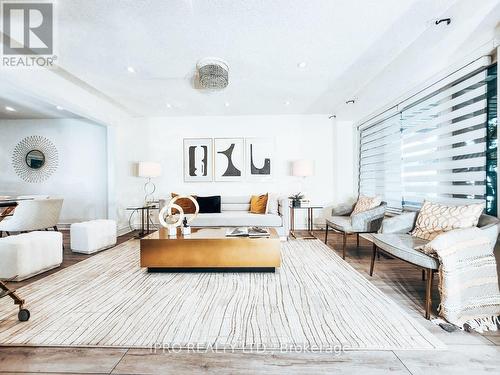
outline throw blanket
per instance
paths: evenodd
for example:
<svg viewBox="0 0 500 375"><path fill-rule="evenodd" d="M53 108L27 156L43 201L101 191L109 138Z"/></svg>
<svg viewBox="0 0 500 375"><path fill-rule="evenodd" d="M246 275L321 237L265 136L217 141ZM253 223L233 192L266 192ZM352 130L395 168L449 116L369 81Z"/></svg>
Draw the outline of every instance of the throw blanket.
<svg viewBox="0 0 500 375"><path fill-rule="evenodd" d="M497 326L500 325L500 295L495 257L493 253L498 234L498 226L493 226L486 229L473 228L453 230L440 235L426 245L427 249L435 252L440 259L439 278L440 282L439 287L441 302L439 309L439 315L451 323L467 330L471 329L480 332L487 330L497 330Z"/></svg>

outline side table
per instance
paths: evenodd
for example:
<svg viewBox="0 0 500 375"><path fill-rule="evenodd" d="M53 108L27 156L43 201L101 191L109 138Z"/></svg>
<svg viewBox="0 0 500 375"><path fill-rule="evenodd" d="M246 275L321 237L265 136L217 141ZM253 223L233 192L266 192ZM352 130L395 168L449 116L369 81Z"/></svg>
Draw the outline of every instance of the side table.
<svg viewBox="0 0 500 375"><path fill-rule="evenodd" d="M139 233L138 238L141 238L146 235L150 233L149 218L149 216L150 210L157 209L158 209L158 206L153 204L154 205L147 205L131 207L127 207L126 210L131 211L140 211L141 213L141 230Z"/></svg>
<svg viewBox="0 0 500 375"><path fill-rule="evenodd" d="M322 209L323 206L316 205L312 205L295 207L292 205L290 205L290 235L297 239L316 239L313 233L313 209ZM303 237L298 237L295 233L295 210L307 210L307 228L309 236Z"/></svg>

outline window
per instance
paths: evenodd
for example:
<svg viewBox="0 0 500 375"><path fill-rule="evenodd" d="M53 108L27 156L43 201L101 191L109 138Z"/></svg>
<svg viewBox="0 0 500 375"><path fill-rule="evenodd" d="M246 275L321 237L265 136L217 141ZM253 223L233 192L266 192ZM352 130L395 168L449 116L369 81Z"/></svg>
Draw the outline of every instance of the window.
<svg viewBox="0 0 500 375"><path fill-rule="evenodd" d="M402 161L403 207L419 207L425 198L452 203L480 202L486 200L486 114L487 100L486 69L465 79L452 83L402 111Z"/></svg>
<svg viewBox="0 0 500 375"><path fill-rule="evenodd" d="M497 215L497 106L496 65L486 68L473 67L467 72L457 72L401 103L390 111L378 116L379 120L360 125L359 193L365 195L380 195L388 204L389 211L397 212L404 208L419 208L424 199L456 204L486 201L488 213Z"/></svg>
<svg viewBox="0 0 500 375"><path fill-rule="evenodd" d="M360 135L360 171L359 188L360 194L371 196L377 195L381 196L383 200L387 202L388 209L395 211L401 211L401 175L400 171L401 149L400 145L401 139L400 133L401 129L399 114L397 114L369 125L361 130Z"/></svg>

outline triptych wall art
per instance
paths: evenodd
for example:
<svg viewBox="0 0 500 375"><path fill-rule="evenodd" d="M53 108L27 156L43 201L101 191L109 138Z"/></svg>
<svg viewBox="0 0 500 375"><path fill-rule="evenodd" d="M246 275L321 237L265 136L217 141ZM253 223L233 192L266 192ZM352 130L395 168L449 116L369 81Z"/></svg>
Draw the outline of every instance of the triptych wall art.
<svg viewBox="0 0 500 375"><path fill-rule="evenodd" d="M267 181L272 179L275 145L273 138L185 138L184 143L184 182L237 181L249 180L254 181Z"/></svg>

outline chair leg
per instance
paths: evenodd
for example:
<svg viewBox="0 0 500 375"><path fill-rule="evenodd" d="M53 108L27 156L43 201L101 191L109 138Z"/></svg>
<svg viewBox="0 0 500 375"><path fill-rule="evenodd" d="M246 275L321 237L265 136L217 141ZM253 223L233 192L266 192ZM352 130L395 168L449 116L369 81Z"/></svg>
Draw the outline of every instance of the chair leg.
<svg viewBox="0 0 500 375"><path fill-rule="evenodd" d="M346 251L346 244L347 236L346 232L343 232L343 258L345 261Z"/></svg>
<svg viewBox="0 0 500 375"><path fill-rule="evenodd" d="M359 233L356 234L357 242L357 246L359 249Z"/></svg>
<svg viewBox="0 0 500 375"><path fill-rule="evenodd" d="M369 273L371 277L373 274L374 266L377 253L378 255L377 247L374 243L373 245L373 250L372 255L370 268L370 272Z"/></svg>
<svg viewBox="0 0 500 375"><path fill-rule="evenodd" d="M430 319L432 306L432 291L433 273L432 269L427 268L425 271L426 277L426 287L425 308L425 317L428 321Z"/></svg>
<svg viewBox="0 0 500 375"><path fill-rule="evenodd" d="M325 241L324 239L325 244L327 244L328 234L328 224L326 224L325 233Z"/></svg>
<svg viewBox="0 0 500 375"><path fill-rule="evenodd" d="M4 237L3 236L3 231L0 231L0 238Z"/></svg>

